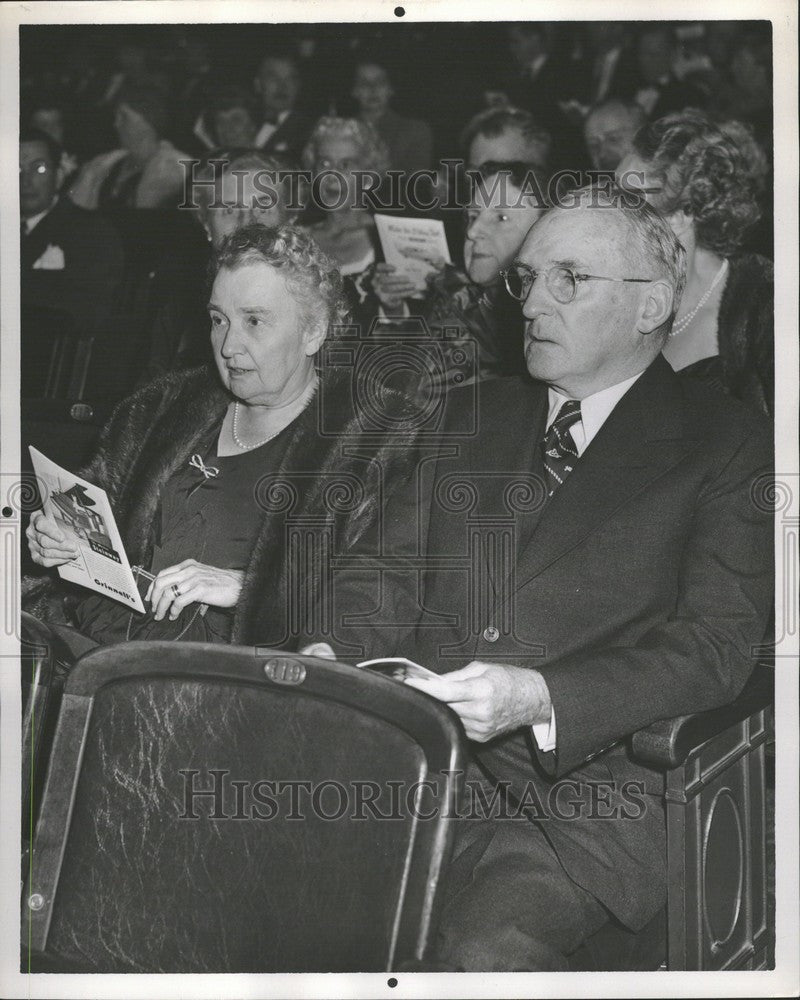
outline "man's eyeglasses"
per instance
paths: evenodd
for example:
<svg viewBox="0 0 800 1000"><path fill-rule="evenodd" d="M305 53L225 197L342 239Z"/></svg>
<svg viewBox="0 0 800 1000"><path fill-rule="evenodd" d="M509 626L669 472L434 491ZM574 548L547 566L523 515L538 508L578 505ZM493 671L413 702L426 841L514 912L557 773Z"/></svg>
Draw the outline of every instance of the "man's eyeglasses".
<svg viewBox="0 0 800 1000"><path fill-rule="evenodd" d="M648 283L654 279L609 277L578 273L574 269L560 265L554 265L541 271L537 271L523 263L516 262L500 272L508 292L512 297L522 302L526 300L536 279L540 274L544 276L546 288L556 301L562 304L569 304L575 297L578 283L590 280L600 280L618 282Z"/></svg>

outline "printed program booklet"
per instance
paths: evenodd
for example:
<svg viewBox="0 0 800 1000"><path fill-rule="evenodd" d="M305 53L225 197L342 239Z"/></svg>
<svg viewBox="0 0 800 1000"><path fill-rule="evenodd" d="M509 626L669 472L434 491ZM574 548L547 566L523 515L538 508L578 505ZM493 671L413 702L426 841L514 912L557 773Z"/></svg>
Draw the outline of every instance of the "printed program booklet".
<svg viewBox="0 0 800 1000"><path fill-rule="evenodd" d="M413 661L400 657L390 657L363 661L356 664L357 667L379 672L396 680L404 681L409 678L427 678L438 677L436 673Z"/></svg>
<svg viewBox="0 0 800 1000"><path fill-rule="evenodd" d="M443 222L439 220L392 216L375 214L374 218L386 262L417 284L421 294L425 292L427 277L446 263L451 263Z"/></svg>
<svg viewBox="0 0 800 1000"><path fill-rule="evenodd" d="M126 606L143 614L145 609L123 546L106 492L57 465L36 449L29 447L45 514L54 520L65 535L76 543L79 555L70 562L58 567L60 578L80 585L114 599Z"/></svg>

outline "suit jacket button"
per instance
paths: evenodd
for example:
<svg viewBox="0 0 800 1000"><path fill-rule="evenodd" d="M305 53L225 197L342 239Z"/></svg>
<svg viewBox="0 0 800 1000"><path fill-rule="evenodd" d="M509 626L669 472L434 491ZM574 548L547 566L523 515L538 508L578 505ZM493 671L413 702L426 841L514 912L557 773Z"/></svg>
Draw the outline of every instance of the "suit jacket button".
<svg viewBox="0 0 800 1000"><path fill-rule="evenodd" d="M498 629L494 626L488 626L483 632L483 638L488 642L496 642L498 639L500 634Z"/></svg>

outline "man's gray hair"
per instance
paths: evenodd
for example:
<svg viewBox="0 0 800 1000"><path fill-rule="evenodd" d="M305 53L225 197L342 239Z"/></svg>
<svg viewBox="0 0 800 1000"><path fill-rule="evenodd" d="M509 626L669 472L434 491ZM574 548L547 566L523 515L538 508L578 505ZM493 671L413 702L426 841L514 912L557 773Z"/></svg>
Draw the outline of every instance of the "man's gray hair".
<svg viewBox="0 0 800 1000"><path fill-rule="evenodd" d="M581 207L607 213L615 211L623 218L632 240L629 244L632 254L649 273L640 276L666 279L673 287L672 309L668 320L650 334L666 342L679 306L686 281L686 252L667 222L647 203L642 193L623 189L615 185L588 186L577 189L561 200L561 208L566 209L566 198L570 207ZM559 208L558 204L546 210L544 216Z"/></svg>

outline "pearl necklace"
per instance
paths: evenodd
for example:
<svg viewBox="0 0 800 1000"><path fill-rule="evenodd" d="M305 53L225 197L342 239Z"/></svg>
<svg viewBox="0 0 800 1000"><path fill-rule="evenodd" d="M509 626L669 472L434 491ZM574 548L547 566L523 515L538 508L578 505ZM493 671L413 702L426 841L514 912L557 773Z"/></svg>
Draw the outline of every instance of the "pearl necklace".
<svg viewBox="0 0 800 1000"><path fill-rule="evenodd" d="M685 331L704 304L707 302L713 291L728 270L728 260L724 259L722 264L708 288L696 305L688 314L679 321L673 324L669 336L673 337Z"/></svg>
<svg viewBox="0 0 800 1000"><path fill-rule="evenodd" d="M239 402L235 401L234 406L232 425L232 437L234 442L239 449L243 451L252 450L261 446L270 441L283 431L288 424L269 434L262 439L251 444L244 443L239 437L237 429L239 406ZM296 402L302 396L307 393L312 389L316 387L317 381L315 376L304 391L293 399L279 407L275 407L275 409L284 409Z"/></svg>
<svg viewBox="0 0 800 1000"><path fill-rule="evenodd" d="M251 444L244 444L238 436L237 429L239 402L234 403L234 404L234 409L232 425L232 434L233 440L237 447L242 451L251 450L261 446L276 437L280 431L272 432L261 440Z"/></svg>

